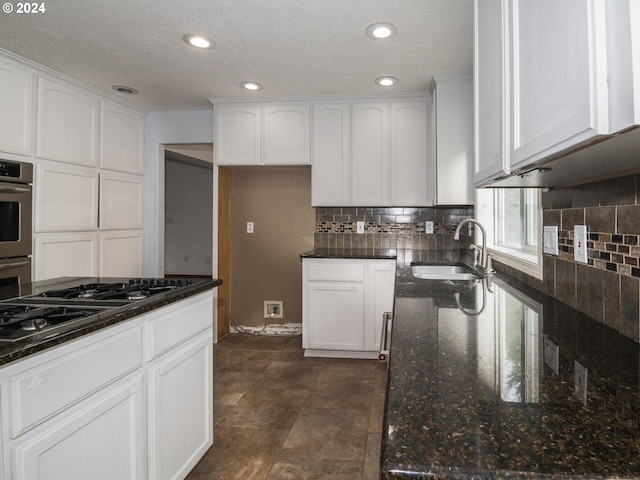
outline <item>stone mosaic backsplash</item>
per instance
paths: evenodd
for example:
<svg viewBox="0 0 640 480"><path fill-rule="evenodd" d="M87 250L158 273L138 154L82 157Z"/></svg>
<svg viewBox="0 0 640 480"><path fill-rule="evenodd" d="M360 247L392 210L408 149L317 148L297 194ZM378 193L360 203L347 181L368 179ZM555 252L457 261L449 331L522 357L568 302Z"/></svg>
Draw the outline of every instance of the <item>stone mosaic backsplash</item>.
<svg viewBox="0 0 640 480"><path fill-rule="evenodd" d="M412 249L431 250L460 248L460 243L470 239L470 231L466 229L461 241L452 240L457 224L465 218L473 218L474 212L473 207L417 207L413 208L399 207L317 207L316 212L316 226L314 241L314 248ZM434 221L434 234L426 234L425 229L425 221ZM358 221L365 221L365 234L356 233Z"/></svg>

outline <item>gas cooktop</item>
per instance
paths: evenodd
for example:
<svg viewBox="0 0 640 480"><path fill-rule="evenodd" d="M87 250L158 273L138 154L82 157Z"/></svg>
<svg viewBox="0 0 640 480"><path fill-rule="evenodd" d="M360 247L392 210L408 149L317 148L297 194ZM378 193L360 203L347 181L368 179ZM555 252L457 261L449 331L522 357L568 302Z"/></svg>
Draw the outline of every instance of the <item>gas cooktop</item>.
<svg viewBox="0 0 640 480"><path fill-rule="evenodd" d="M109 282L83 283L68 287L48 290L35 294L0 301L0 342L13 342L31 337L53 334L67 327L69 323L83 321L102 312L144 300L155 295L175 290L192 284L191 279L139 278L117 282Z"/></svg>

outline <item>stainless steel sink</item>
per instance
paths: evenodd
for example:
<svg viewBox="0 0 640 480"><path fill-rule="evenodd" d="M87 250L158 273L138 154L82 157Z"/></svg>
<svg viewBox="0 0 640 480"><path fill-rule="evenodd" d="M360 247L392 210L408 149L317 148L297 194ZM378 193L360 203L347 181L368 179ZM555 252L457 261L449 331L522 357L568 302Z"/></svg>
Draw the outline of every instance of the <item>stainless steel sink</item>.
<svg viewBox="0 0 640 480"><path fill-rule="evenodd" d="M445 264L439 263L435 264L423 263L412 263L411 265L412 275L416 278L423 279L446 280L474 280L483 278L482 275L467 265L459 263Z"/></svg>

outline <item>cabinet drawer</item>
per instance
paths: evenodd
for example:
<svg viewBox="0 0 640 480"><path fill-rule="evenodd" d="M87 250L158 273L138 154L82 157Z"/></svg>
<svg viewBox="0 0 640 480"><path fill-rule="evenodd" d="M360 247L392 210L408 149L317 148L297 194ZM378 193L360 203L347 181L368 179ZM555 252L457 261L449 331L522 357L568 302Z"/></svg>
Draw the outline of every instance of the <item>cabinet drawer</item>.
<svg viewBox="0 0 640 480"><path fill-rule="evenodd" d="M307 264L307 279L311 281L336 281L363 282L365 277L365 272L364 265L361 261L359 264L338 262L318 263L315 262Z"/></svg>
<svg viewBox="0 0 640 480"><path fill-rule="evenodd" d="M141 347L142 343L142 329L140 324L115 334L99 335L80 349L75 345L64 346L58 351L43 355L28 369L9 376L10 420L11 438L15 438L27 430L91 394L142 365Z"/></svg>
<svg viewBox="0 0 640 480"><path fill-rule="evenodd" d="M213 309L212 292L208 291L177 303L167 308L165 313L149 320L146 325L147 352L146 359L148 361L153 359L198 333L213 328Z"/></svg>

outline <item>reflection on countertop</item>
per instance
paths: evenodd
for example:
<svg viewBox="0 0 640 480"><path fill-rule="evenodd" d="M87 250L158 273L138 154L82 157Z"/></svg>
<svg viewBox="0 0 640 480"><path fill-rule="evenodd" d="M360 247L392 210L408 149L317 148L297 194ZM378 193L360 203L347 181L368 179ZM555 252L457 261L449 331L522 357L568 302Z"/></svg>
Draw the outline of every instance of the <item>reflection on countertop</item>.
<svg viewBox="0 0 640 480"><path fill-rule="evenodd" d="M381 464L381 479L436 478L618 478L640 477L640 346L604 325L504 275L495 274L490 285L485 281L440 281L415 279L407 267L399 264L398 268Z"/></svg>

